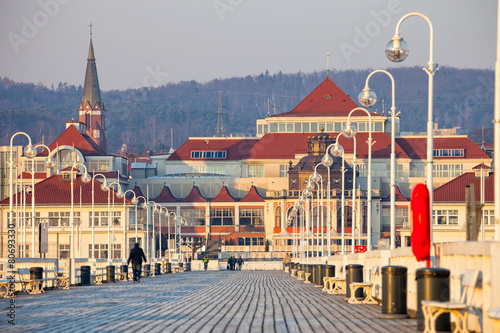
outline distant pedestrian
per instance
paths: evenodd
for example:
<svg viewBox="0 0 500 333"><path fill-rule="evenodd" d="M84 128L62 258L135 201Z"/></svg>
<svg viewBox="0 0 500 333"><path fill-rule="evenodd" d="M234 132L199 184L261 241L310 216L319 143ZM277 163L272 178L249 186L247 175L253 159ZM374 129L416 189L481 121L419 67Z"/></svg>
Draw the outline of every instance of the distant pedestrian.
<svg viewBox="0 0 500 333"><path fill-rule="evenodd" d="M232 270L233 269L232 264L233 266L233 257L231 256L228 260L227 264L227 268L228 270Z"/></svg>
<svg viewBox="0 0 500 333"><path fill-rule="evenodd" d="M140 283L141 272L142 260L143 258L145 263L147 262L143 249L139 247L139 243L135 243L135 247L131 249L129 257L127 261L127 265L129 265L131 261L132 263L133 277L134 284L135 282Z"/></svg>
<svg viewBox="0 0 500 333"><path fill-rule="evenodd" d="M203 257L204 266L204 270L206 271L208 266L209 260L209 259L206 254L204 258Z"/></svg>
<svg viewBox="0 0 500 333"><path fill-rule="evenodd" d="M231 270L235 270L236 263L236 259L233 255L232 258L231 256L232 260Z"/></svg>
<svg viewBox="0 0 500 333"><path fill-rule="evenodd" d="M241 256L237 259L238 269L239 270L241 270L242 266L244 262Z"/></svg>

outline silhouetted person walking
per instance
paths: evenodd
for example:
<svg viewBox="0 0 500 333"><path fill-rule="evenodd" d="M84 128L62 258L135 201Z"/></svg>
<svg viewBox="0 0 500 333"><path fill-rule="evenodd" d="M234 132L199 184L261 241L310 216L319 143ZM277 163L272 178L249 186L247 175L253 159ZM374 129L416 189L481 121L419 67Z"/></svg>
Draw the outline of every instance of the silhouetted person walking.
<svg viewBox="0 0 500 333"><path fill-rule="evenodd" d="M145 264L147 261L143 249L139 247L139 243L135 243L135 245L133 249L131 249L129 257L127 261L128 266L132 261L133 279L134 283L136 282L140 282L141 273L142 259L144 259Z"/></svg>

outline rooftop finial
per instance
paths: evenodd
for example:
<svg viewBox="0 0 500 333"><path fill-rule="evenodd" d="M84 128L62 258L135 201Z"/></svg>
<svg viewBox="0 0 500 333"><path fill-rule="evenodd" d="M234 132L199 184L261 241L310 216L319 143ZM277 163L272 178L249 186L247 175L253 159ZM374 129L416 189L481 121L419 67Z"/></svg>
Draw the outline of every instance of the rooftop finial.
<svg viewBox="0 0 500 333"><path fill-rule="evenodd" d="M90 36L92 36L92 27L93 27L92 23L89 24L90 32Z"/></svg>
<svg viewBox="0 0 500 333"><path fill-rule="evenodd" d="M329 77L329 52L327 52L327 77Z"/></svg>

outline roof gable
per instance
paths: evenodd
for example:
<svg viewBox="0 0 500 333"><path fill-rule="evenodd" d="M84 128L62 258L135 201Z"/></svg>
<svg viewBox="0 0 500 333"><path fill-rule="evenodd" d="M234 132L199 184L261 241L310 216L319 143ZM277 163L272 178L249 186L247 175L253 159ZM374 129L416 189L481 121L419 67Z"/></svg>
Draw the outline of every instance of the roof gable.
<svg viewBox="0 0 500 333"><path fill-rule="evenodd" d="M410 200L402 194L399 187L397 186L395 186L395 202L409 202ZM391 196L390 193L387 197L382 200L382 201L386 202L391 200Z"/></svg>
<svg viewBox="0 0 500 333"><path fill-rule="evenodd" d="M348 116L349 112L359 106L344 92L328 77L327 77L291 111L271 116L272 117L296 117L319 116ZM382 116L375 113L372 113L373 116Z"/></svg>
<svg viewBox="0 0 500 333"><path fill-rule="evenodd" d="M216 197L211 200L211 202L235 202L235 200L233 196L230 193L227 187L228 186L223 185L219 193Z"/></svg>
<svg viewBox="0 0 500 333"><path fill-rule="evenodd" d="M80 132L74 125L70 125L66 130L61 133L57 139L53 141L49 147L50 151L55 151L58 147L65 146L69 146L74 147L80 151L86 156L91 155L106 155L98 145L87 135ZM47 155L47 149L41 155Z"/></svg>
<svg viewBox="0 0 500 333"><path fill-rule="evenodd" d="M177 200L173 195L169 187L165 185L160 193L153 201L154 201L158 203L166 203L177 202Z"/></svg>
<svg viewBox="0 0 500 333"><path fill-rule="evenodd" d="M207 201L203 195L201 193L199 189L196 185L193 185L193 187L191 191L182 201L183 202L207 202Z"/></svg>
<svg viewBox="0 0 500 333"><path fill-rule="evenodd" d="M245 197L240 200L240 202L265 202L264 198L259 194L257 188L253 185L252 185L248 193Z"/></svg>

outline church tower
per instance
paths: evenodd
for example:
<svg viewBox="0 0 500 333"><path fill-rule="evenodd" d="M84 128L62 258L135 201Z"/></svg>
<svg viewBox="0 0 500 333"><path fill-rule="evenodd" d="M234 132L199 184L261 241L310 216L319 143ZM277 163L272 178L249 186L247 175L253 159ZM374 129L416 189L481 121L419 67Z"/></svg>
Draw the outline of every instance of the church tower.
<svg viewBox="0 0 500 333"><path fill-rule="evenodd" d="M92 38L92 30L90 33L90 42L85 79L82 100L79 107L79 120L83 125L86 134L107 154L107 142L105 132L105 109L104 104L101 98L95 59Z"/></svg>

